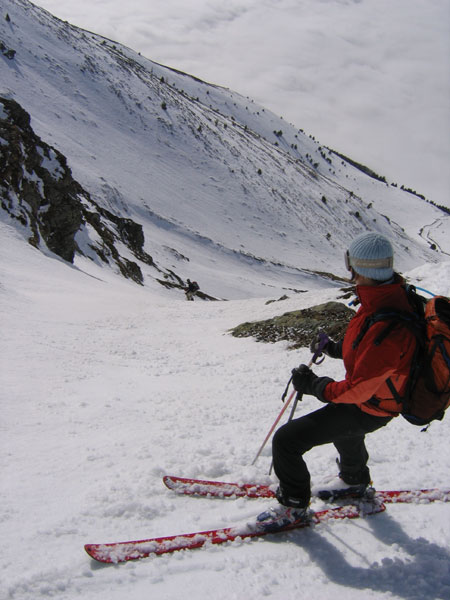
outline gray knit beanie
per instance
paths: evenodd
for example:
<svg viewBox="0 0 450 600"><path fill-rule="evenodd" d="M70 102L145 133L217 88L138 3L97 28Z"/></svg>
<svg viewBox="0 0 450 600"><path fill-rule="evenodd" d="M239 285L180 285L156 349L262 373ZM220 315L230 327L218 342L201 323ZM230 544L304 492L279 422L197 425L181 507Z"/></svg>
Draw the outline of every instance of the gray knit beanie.
<svg viewBox="0 0 450 600"><path fill-rule="evenodd" d="M393 275L393 248L389 240L385 237L378 233L370 232L358 236L351 244L348 251L348 261L350 266L360 275L374 280L383 281L389 280Z"/></svg>

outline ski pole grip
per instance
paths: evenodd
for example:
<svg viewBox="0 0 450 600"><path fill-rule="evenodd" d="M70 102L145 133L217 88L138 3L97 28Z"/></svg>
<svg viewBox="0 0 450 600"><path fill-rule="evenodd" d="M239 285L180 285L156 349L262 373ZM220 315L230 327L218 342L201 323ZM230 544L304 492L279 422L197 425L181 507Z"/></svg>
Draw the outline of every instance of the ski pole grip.
<svg viewBox="0 0 450 600"><path fill-rule="evenodd" d="M324 333L320 332L318 338L319 336L319 343L317 349L313 355L310 365L311 367L311 364L321 364L325 358L325 356L323 356L321 360L318 360L319 358L323 353L323 351L325 347L329 341L329 337Z"/></svg>

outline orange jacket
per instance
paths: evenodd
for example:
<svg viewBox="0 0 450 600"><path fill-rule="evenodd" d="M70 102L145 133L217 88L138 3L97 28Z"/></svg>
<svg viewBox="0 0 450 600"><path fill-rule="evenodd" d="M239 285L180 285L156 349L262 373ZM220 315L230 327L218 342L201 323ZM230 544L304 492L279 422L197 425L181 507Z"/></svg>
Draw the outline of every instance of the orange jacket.
<svg viewBox="0 0 450 600"><path fill-rule="evenodd" d="M327 401L338 404L342 403L358 405L362 411L378 416L397 416L401 410L400 404L394 400L385 380L389 377L401 396L409 374L416 343L415 335L405 327L400 325L388 334L377 347L373 341L387 326L387 321L379 321L370 327L357 347L353 349L353 343L360 331L367 317L380 309L387 308L411 312L412 310L400 281L396 283L374 286L357 286L357 292L361 305L359 309L348 325L343 342L342 353L346 374L344 381L330 382L325 388L323 396Z"/></svg>

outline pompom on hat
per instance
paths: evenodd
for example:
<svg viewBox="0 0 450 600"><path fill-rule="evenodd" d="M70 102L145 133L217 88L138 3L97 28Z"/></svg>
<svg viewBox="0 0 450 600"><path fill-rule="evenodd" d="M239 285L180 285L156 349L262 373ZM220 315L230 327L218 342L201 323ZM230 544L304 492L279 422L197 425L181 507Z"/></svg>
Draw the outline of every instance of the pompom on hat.
<svg viewBox="0 0 450 600"><path fill-rule="evenodd" d="M352 269L359 275L378 281L386 281L393 277L393 248L389 240L385 237L378 233L370 232L358 236L351 244L346 254L346 265L348 269Z"/></svg>

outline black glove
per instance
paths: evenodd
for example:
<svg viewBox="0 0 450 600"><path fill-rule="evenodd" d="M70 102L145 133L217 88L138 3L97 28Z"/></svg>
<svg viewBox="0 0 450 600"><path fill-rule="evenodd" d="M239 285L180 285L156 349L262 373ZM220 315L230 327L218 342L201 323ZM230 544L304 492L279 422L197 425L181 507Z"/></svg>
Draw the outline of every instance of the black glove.
<svg viewBox="0 0 450 600"><path fill-rule="evenodd" d="M292 370L292 383L294 388L298 393L316 396L321 402L328 402L323 395L326 385L334 380L328 377L319 377L313 373L307 365L303 364Z"/></svg>
<svg viewBox="0 0 450 600"><path fill-rule="evenodd" d="M328 356L332 358L342 358L342 341L336 342L329 338L325 346L322 346L322 352ZM321 340L318 333L313 339L310 344L310 351L314 354L318 351Z"/></svg>

